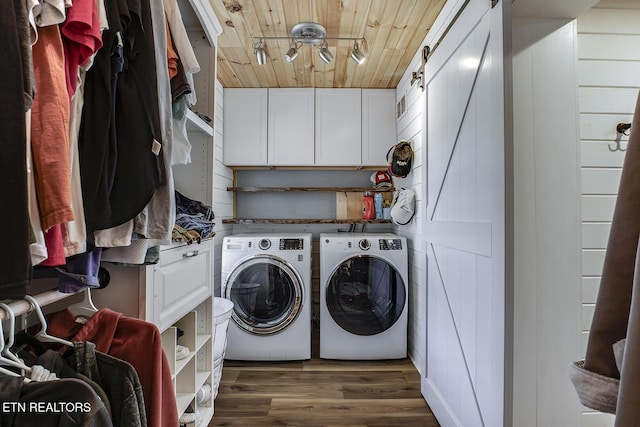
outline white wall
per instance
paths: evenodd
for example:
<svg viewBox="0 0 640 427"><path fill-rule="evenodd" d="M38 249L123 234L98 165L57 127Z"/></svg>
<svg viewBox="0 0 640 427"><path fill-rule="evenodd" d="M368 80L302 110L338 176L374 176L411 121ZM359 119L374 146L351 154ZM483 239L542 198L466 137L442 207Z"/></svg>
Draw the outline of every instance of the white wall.
<svg viewBox="0 0 640 427"><path fill-rule="evenodd" d="M220 296L220 267L223 237L232 233L232 225L222 224L222 218L233 218L233 193L226 191L227 187L233 186L233 171L222 164L223 154L223 86L216 80L215 91L215 103L216 101L214 124L214 138L215 152L213 172L214 174L214 193L213 208L216 218L215 217L214 258L213 264L214 270L213 286L214 288L214 295Z"/></svg>
<svg viewBox="0 0 640 427"><path fill-rule="evenodd" d="M603 262L624 155L623 151L610 151L609 146L613 147L616 136L616 124L620 122L630 123L640 83L640 10L595 8L578 18L578 70L580 107L582 227L582 290L580 300L582 306L581 327L582 355L585 350L599 286ZM612 426L614 417L584 408L582 418L582 427ZM623 137L622 148L626 146L627 137Z"/></svg>
<svg viewBox="0 0 640 427"><path fill-rule="evenodd" d="M540 0L512 0L512 6L513 16L517 18L540 19L554 18L569 19L579 16L595 4L598 0L564 0L560 1Z"/></svg>
<svg viewBox="0 0 640 427"><path fill-rule="evenodd" d="M408 350L409 356L419 371L423 365L424 347L426 341L425 294L426 280L425 249L422 243L423 208L425 192L423 188L423 184L425 173L423 169L424 158L423 135L425 96L416 83L410 87L410 80L403 79L397 89L397 99L405 98L406 111L397 121L398 142L403 139L411 142L414 152L414 159L412 171L406 178L393 178L395 188L412 188L416 193L416 214L409 224L401 226L394 226L394 232L407 238L407 242L409 253L409 277Z"/></svg>
<svg viewBox="0 0 640 427"><path fill-rule="evenodd" d="M579 139L578 135L576 65L576 35L575 22L564 19L513 19L513 144L514 166L513 176L514 198L513 369L513 425L519 427L578 426L580 422L580 405L568 375L569 362L580 358L580 305L575 298L580 292L580 258Z"/></svg>

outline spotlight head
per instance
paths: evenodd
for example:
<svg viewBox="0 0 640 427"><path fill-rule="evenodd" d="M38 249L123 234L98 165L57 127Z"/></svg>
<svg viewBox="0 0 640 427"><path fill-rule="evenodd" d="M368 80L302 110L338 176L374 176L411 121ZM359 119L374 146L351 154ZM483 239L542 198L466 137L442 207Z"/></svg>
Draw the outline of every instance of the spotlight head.
<svg viewBox="0 0 640 427"><path fill-rule="evenodd" d="M319 53L320 58L327 64L331 62L333 58L333 56L329 50L327 45L325 42L325 45L320 48Z"/></svg>
<svg viewBox="0 0 640 427"><path fill-rule="evenodd" d="M356 41L352 50L351 51L350 55L353 60L359 65L363 63L366 59L366 58L363 53L359 50L358 42Z"/></svg>
<svg viewBox="0 0 640 427"><path fill-rule="evenodd" d="M298 55L298 51L295 46L291 46L284 56L284 58L287 63L291 63L296 59Z"/></svg>
<svg viewBox="0 0 640 427"><path fill-rule="evenodd" d="M266 62L266 52L264 48L261 47L256 49L256 58L259 65L264 65Z"/></svg>
<svg viewBox="0 0 640 427"><path fill-rule="evenodd" d="M259 65L263 65L266 64L266 51L264 47L264 41L261 39L260 41L255 43L252 45L256 59Z"/></svg>

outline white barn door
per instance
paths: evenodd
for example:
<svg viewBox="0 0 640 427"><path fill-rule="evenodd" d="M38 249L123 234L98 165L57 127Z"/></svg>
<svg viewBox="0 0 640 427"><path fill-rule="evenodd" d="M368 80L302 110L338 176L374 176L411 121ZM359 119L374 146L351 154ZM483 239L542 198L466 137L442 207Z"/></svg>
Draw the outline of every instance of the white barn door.
<svg viewBox="0 0 640 427"><path fill-rule="evenodd" d="M428 268L426 353L422 387L423 394L442 426L485 427L499 427L505 425L505 314L505 142L503 40L503 0L492 9L490 0L471 0L426 65L427 193L425 236Z"/></svg>

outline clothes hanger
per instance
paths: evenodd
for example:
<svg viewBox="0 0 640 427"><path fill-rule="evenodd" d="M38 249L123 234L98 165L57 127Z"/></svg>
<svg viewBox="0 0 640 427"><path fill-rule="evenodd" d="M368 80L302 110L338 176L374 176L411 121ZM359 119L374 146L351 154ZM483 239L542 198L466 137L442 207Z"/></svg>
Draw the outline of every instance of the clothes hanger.
<svg viewBox="0 0 640 427"><path fill-rule="evenodd" d="M73 348L73 342L57 337L47 334L47 324L46 319L42 310L38 302L31 295L27 295L23 298L29 302L31 306L35 311L40 321L41 325L41 330L35 334L35 337L41 341L48 342L54 342L62 344Z"/></svg>
<svg viewBox="0 0 640 427"><path fill-rule="evenodd" d="M12 309L8 305L4 303L0 303L0 307L6 312L9 317L9 326L8 341L5 345L3 350L0 351L0 355L6 357L15 361L15 362L22 363L21 359L11 352L11 347L13 346L15 339L15 315Z"/></svg>
<svg viewBox="0 0 640 427"><path fill-rule="evenodd" d="M3 374L16 377L22 377L21 375L15 372L8 370L4 368L0 367L0 373ZM29 382L30 381L28 378L24 377L25 382Z"/></svg>
<svg viewBox="0 0 640 427"><path fill-rule="evenodd" d="M12 366L26 372L30 372L33 370L28 366L26 365L9 351L10 346L13 344L13 336L15 332L15 319L13 311L5 304L1 303L0 305L7 313L10 317L10 327L9 344L5 345L2 322L0 320L0 337L3 337L0 341L0 365Z"/></svg>
<svg viewBox="0 0 640 427"><path fill-rule="evenodd" d="M84 299L77 303L68 306L67 309L75 316L82 316L88 318L94 314L99 311L92 300L90 288L86 288L83 292Z"/></svg>

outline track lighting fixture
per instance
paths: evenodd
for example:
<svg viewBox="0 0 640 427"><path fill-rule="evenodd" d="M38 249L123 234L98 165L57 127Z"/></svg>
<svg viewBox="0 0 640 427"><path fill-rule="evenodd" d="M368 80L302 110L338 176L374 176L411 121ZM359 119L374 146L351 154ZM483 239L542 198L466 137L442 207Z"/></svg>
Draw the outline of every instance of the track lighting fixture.
<svg viewBox="0 0 640 427"><path fill-rule="evenodd" d="M260 40L252 45L256 59L259 65L264 65L266 62L266 52L263 39L260 39Z"/></svg>
<svg viewBox="0 0 640 427"><path fill-rule="evenodd" d="M358 64L362 64L365 60L365 55L359 48L359 40L366 51L366 39L360 38L326 37L326 30L322 25L312 22L301 22L292 27L289 37L255 37L258 41L253 44L254 53L259 65L264 65L266 62L266 51L265 40L275 40L288 39L291 41L288 49L284 56L284 60L288 63L292 63L297 57L300 49L302 45L309 44L315 46L321 59L328 64L333 60L333 55L329 49L327 40L350 40L354 41L354 45L350 53L351 58Z"/></svg>

